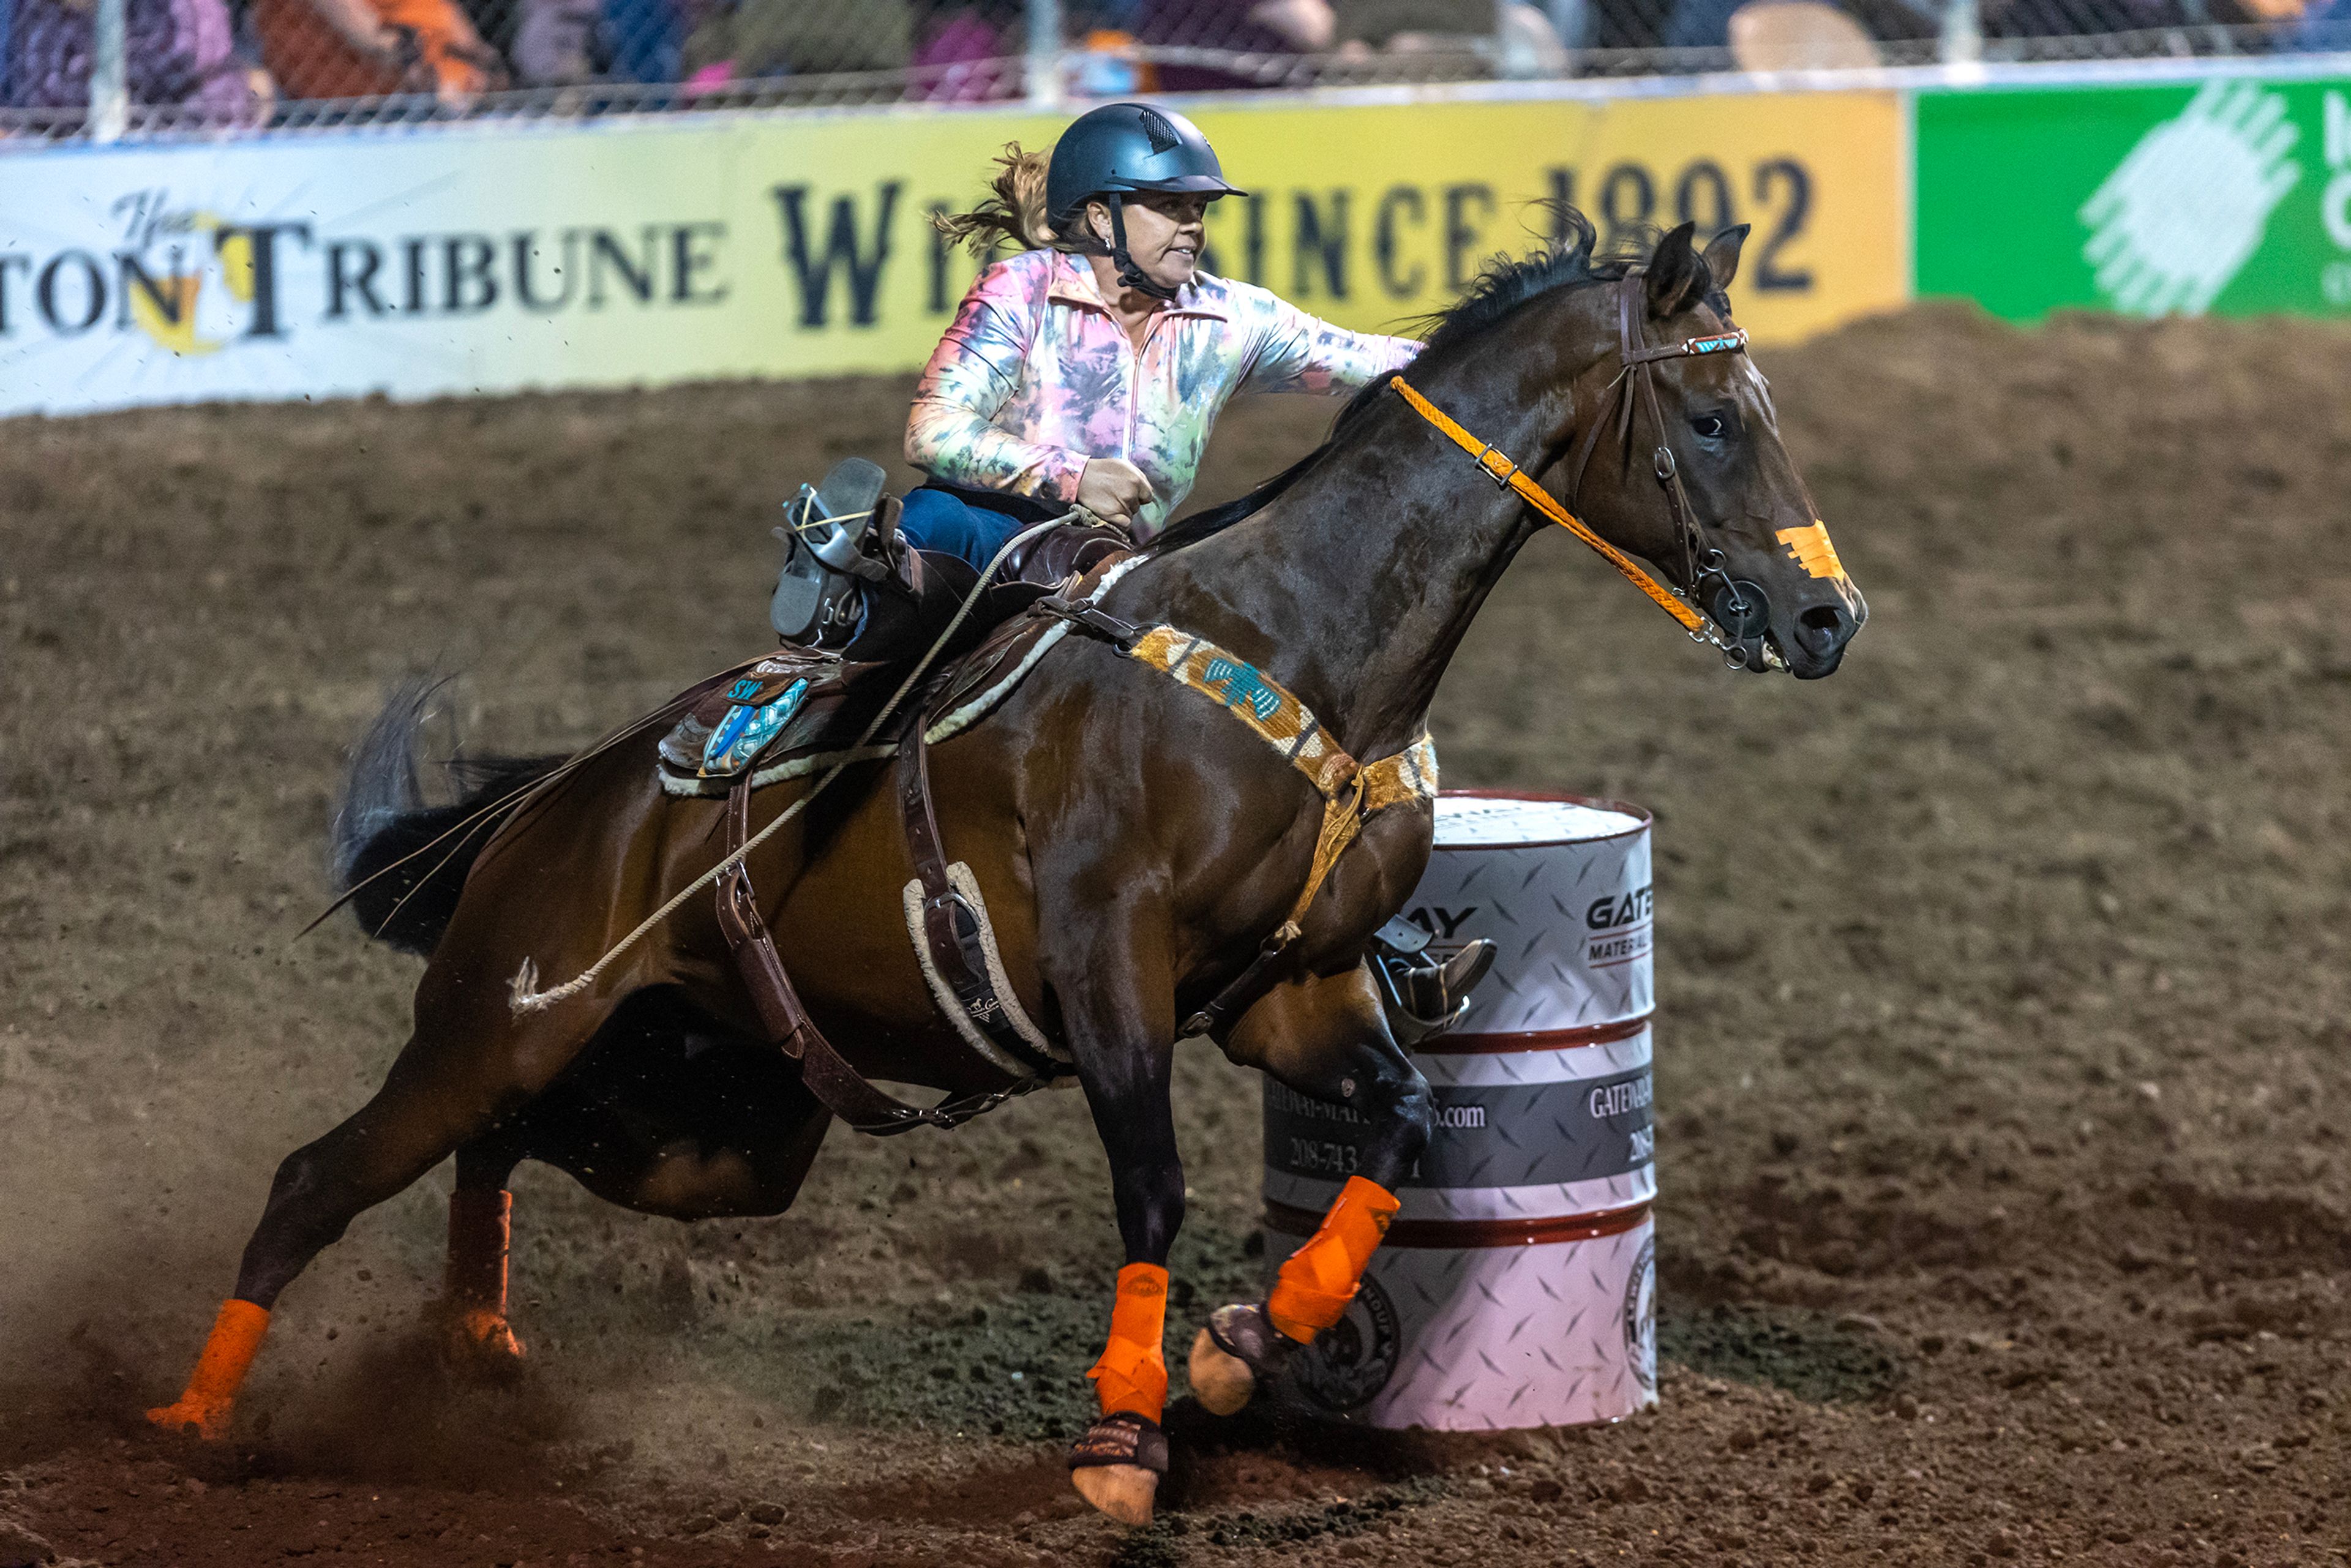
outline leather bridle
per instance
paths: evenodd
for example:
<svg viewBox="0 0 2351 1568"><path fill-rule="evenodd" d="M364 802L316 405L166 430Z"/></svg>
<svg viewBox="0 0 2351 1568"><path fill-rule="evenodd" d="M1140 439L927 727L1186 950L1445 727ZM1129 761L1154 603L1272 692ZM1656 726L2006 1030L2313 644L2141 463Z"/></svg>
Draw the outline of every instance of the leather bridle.
<svg viewBox="0 0 2351 1568"><path fill-rule="evenodd" d="M1471 455L1488 476L1590 545L1684 626L1693 639L1715 647L1733 668L1746 667L1746 641L1760 636L1768 622L1768 607L1760 586L1729 578L1724 552L1706 544L1682 479L1656 388L1656 364L1666 360L1747 351L1749 336L1743 329L1650 347L1641 340L1646 301L1644 274L1627 274L1618 285L1620 370L1609 384L1610 402L1591 421L1571 471L1564 507L1491 444L1480 442L1397 375L1392 383L1413 407ZM1631 458L1635 403L1643 404L1658 437L1651 465L1667 504L1683 559L1684 579L1679 588L1665 584L1584 525L1572 511L1603 430L1613 423L1628 464Z"/></svg>

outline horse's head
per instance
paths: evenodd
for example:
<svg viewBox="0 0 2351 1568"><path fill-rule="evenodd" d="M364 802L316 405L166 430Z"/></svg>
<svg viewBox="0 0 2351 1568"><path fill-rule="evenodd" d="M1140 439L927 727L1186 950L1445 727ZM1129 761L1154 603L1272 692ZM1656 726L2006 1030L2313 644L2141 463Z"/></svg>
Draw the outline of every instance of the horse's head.
<svg viewBox="0 0 2351 1568"><path fill-rule="evenodd" d="M1802 679L1830 674L1867 615L1866 604L1844 570L1782 439L1768 386L1730 322L1725 292L1735 275L1747 225L1728 229L1698 251L1687 222L1664 235L1646 266L1611 288L1607 311L1620 342L1579 389L1568 483L1577 509L1591 526L1621 548L1646 558L1713 622L1727 656L1752 672L1782 667Z"/></svg>

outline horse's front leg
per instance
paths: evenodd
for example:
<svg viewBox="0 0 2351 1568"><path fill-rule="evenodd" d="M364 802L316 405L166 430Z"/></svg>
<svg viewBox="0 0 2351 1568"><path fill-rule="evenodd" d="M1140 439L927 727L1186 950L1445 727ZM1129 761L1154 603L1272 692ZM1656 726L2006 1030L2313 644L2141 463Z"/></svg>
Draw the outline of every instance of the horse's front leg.
<svg viewBox="0 0 2351 1568"><path fill-rule="evenodd" d="M1047 940L1040 963L1059 1000L1066 1039L1111 1168L1125 1264L1119 1272L1108 1344L1088 1375L1095 1384L1100 1415L1071 1452L1071 1482L1092 1505L1123 1523L1147 1525L1168 1452L1160 1423L1169 1382L1163 1351L1168 1255L1185 1214L1185 1186L1170 1105L1175 1001L1164 910L1128 903L1081 920L1055 923L1061 934Z"/></svg>
<svg viewBox="0 0 2351 1568"><path fill-rule="evenodd" d="M1393 1191L1425 1150L1433 1127L1432 1099L1426 1080L1393 1040L1370 971L1362 965L1337 976L1307 977L1281 985L1253 1007L1237 1025L1225 1048L1232 1061L1254 1066L1301 1094L1346 1107L1363 1117L1365 1124L1354 1169L1311 1239L1285 1262L1264 1301L1222 1306L1195 1340L1188 1366L1193 1394L1214 1415L1233 1415L1303 1345L1340 1322L1399 1203Z"/></svg>

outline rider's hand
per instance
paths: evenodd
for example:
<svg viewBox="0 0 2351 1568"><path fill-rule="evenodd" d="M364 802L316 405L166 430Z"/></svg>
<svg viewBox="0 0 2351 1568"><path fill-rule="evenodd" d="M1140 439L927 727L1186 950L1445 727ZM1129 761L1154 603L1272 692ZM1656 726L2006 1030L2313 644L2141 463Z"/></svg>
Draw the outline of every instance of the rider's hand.
<svg viewBox="0 0 2351 1568"><path fill-rule="evenodd" d="M1134 465L1121 458L1089 459L1081 471L1076 503L1108 522L1131 523L1134 514L1155 497L1149 479Z"/></svg>

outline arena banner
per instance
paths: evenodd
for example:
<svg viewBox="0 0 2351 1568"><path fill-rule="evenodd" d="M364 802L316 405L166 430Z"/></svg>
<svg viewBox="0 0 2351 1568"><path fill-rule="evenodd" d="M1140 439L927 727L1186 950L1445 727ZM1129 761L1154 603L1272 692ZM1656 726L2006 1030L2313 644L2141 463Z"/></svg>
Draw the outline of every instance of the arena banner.
<svg viewBox="0 0 2351 1568"><path fill-rule="evenodd" d="M63 412L220 398L433 395L914 369L926 357L977 267L935 235L929 214L972 204L1002 143L1049 144L1060 123L1019 113L888 111L818 116L696 116L547 129L325 135L176 147L75 149L0 157L0 413ZM1345 325L1395 328L1450 301L1490 252L1529 248L1549 230L1546 199L1577 203L1609 234L1639 222L1754 225L1736 292L1739 314L1761 341L1788 340L1903 300L1908 270L1901 107L1892 93L1819 94L1567 101L1220 106L1199 116L1251 199L1220 204L1211 218L1211 269L1260 282Z"/></svg>
<svg viewBox="0 0 2351 1568"><path fill-rule="evenodd" d="M2269 80L2248 76L2195 85L1921 92L1916 102L1917 292L1972 298L2001 317L2031 321L2059 307L2085 307L2139 315L2351 312L2351 80Z"/></svg>

